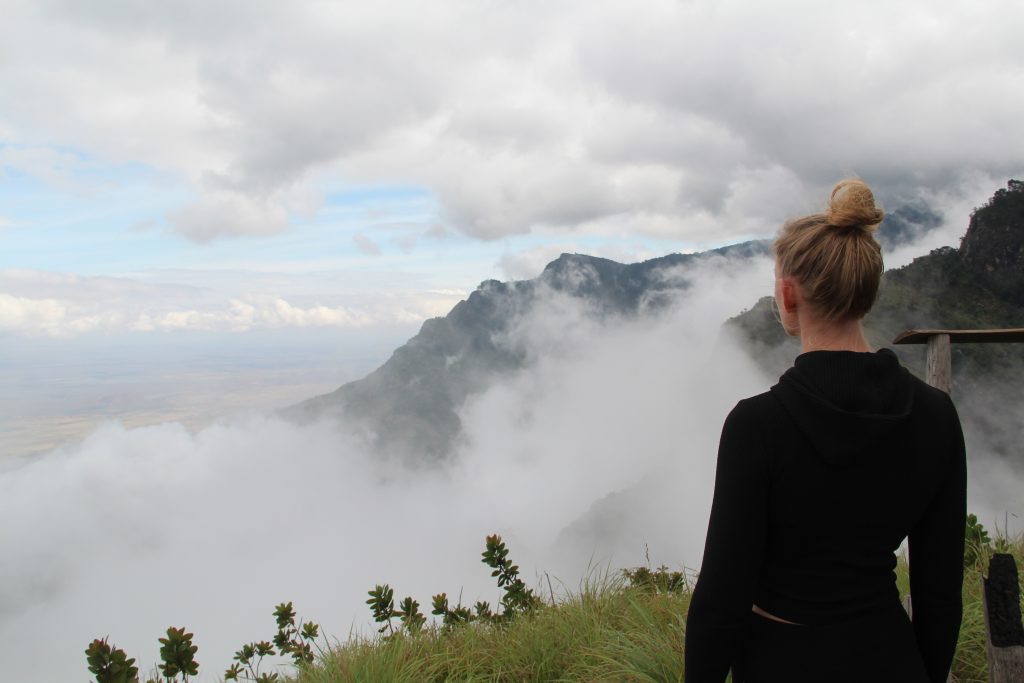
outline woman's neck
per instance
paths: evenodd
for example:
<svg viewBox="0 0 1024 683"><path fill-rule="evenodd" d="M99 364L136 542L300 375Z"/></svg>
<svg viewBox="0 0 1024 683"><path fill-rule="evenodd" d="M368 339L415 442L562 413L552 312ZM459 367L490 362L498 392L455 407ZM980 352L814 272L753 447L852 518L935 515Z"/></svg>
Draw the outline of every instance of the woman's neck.
<svg viewBox="0 0 1024 683"><path fill-rule="evenodd" d="M808 316L800 321L800 330L799 334L803 352L817 351L822 350L868 352L873 351L866 339L860 319L838 323L834 321L824 321Z"/></svg>

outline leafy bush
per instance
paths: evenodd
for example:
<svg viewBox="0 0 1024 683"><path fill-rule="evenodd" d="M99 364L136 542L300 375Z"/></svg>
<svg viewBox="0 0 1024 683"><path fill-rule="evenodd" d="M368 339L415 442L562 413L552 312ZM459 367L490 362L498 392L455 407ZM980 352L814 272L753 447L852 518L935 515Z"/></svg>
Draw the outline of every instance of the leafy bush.
<svg viewBox="0 0 1024 683"><path fill-rule="evenodd" d="M991 550L991 540L985 528L978 520L976 514L968 514L966 520L964 554L964 567L970 567L979 566L985 563Z"/></svg>
<svg viewBox="0 0 1024 683"><path fill-rule="evenodd" d="M677 571L671 571L663 565L653 570L644 566L621 570L623 575L628 581L630 586L647 590L657 593L678 593L690 590L689 581L683 572Z"/></svg>
<svg viewBox="0 0 1024 683"><path fill-rule="evenodd" d="M194 658L198 648L192 642L193 635L182 628L168 627L165 637L159 639L161 663L158 668L164 683L178 683L180 673L182 683L187 683L189 676L198 675L198 665ZM127 658L124 651L110 645L105 639L95 639L85 651L89 672L95 675L97 683L137 683L139 670L134 666L135 658ZM162 683L159 678L147 678L147 683Z"/></svg>
<svg viewBox="0 0 1024 683"><path fill-rule="evenodd" d="M267 641L253 642L244 645L233 657L235 663L225 670L224 680L241 680L259 683L272 683L281 679L278 673L260 673L263 658L277 654L291 657L295 666L301 670L314 661L313 646L322 655L323 651L316 642L319 635L319 625L312 622L307 622L296 625L296 615L291 602L278 604L274 612L278 631L273 638L273 643Z"/></svg>
<svg viewBox="0 0 1024 683"><path fill-rule="evenodd" d="M256 683L271 683L282 680L278 673L260 673L260 667L264 657L278 654L291 657L294 664L300 671L314 661L313 646L321 656L325 651L316 643L319 636L319 625L312 622L296 623L292 602L278 604L274 612L278 629L272 642L264 641L247 643L235 653L234 662L224 673L224 681L250 681ZM169 627L165 637L159 638L161 664L156 668L159 672L156 678L147 678L147 683L179 683L187 683L190 676L198 675L199 664L195 658L198 648L192 641L194 635L183 628ZM85 652L90 673L95 675L97 683L138 683L138 668L134 666L135 659L129 659L123 651L110 645L105 638L93 641Z"/></svg>
<svg viewBox="0 0 1024 683"><path fill-rule="evenodd" d="M192 642L193 634L186 632L184 628L169 627L166 632L166 637L158 639L161 644L160 655L162 663L159 667L160 671L168 682L176 681L178 674L182 674L182 680L187 682L189 676L194 676L198 674L198 663L193 659L198 649Z"/></svg>
<svg viewBox="0 0 1024 683"><path fill-rule="evenodd" d="M510 561L508 548L498 535L490 535L486 539L482 562L493 569L491 576L497 578L497 585L503 589L500 612L494 612L487 601L479 601L471 608L460 604L451 607L446 592L432 596L431 614L441 618L442 625L449 628L477 621L496 624L508 623L518 615L530 612L541 606L542 602L519 577L519 567ZM379 634L387 631L389 637L401 631L413 635L420 632L425 624L425 617L419 610L419 603L409 596L400 602L398 611L394 607L394 590L387 584L382 584L368 592L369 598L366 602L370 607L374 621L383 625L378 628ZM400 619L401 627L397 630L392 623L395 618Z"/></svg>
<svg viewBox="0 0 1024 683"><path fill-rule="evenodd" d="M138 668L134 666L135 658L127 658L124 651L109 645L105 639L95 639L85 651L90 673L94 674L98 683L133 683L138 680Z"/></svg>

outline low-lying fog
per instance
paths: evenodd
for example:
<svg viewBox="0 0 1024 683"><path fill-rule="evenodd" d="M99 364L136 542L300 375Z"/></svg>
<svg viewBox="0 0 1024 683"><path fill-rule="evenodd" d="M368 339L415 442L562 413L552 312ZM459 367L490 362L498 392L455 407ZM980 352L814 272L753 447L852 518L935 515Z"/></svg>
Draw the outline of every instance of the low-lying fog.
<svg viewBox="0 0 1024 683"><path fill-rule="evenodd" d="M383 581L429 608L430 595L443 591L468 603L501 597L480 557L486 534L502 533L529 583L546 588L545 572L558 590L573 590L588 571L599 573L645 563L694 568L699 565L711 493L717 440L724 416L736 401L773 384L720 330L721 322L772 290L772 265L767 259L739 266L719 260L688 276L694 287L668 311L631 320L594 321L576 302L554 296L516 325L511 343L526 345L531 359L527 369L468 401L461 411L465 438L447 467L410 469L378 459L336 423L297 426L270 415L224 420L193 433L177 423L130 429L109 421L81 442L0 471L0 655L9 680L86 680L84 649L93 638L107 636L148 670L158 655L157 639L170 624L194 631L202 680L216 680L244 641L269 639L275 629L271 611L279 601L293 601L301 617L317 620L334 639L373 632L365 592ZM972 506L988 522L1005 510L1020 514L1019 487L1005 470L992 477L985 458L972 453Z"/></svg>

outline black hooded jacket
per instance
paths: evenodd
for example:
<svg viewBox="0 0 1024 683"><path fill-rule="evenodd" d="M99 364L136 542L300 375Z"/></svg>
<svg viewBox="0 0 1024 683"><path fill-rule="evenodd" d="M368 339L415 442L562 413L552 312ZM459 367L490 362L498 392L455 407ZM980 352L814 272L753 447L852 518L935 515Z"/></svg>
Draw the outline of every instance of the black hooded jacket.
<svg viewBox="0 0 1024 683"><path fill-rule="evenodd" d="M685 651L687 683L722 682L738 654L753 603L777 617L812 628L889 610L900 601L894 575L896 549L908 537L915 633L919 650L931 680L944 681L952 661L960 624L966 484L964 443L958 417L949 396L911 376L888 348L875 353L817 351L802 354L770 391L739 402L725 421L719 449L715 491L701 571L692 599L687 621Z"/></svg>

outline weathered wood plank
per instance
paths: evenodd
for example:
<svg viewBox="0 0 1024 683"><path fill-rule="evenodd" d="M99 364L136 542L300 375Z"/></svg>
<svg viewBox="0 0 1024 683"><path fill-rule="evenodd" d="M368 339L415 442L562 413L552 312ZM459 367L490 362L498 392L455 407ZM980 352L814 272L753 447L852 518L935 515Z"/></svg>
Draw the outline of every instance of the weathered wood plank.
<svg viewBox="0 0 1024 683"><path fill-rule="evenodd" d="M982 578L982 593L987 636L987 655L989 667L989 678L992 683L1019 683L1024 680L1024 625L1022 621L1020 605L1020 591L1017 566L1012 555L997 552L990 561L988 576Z"/></svg>
<svg viewBox="0 0 1024 683"><path fill-rule="evenodd" d="M913 329L902 332L893 340L892 344L926 344L931 337L937 335L948 335L952 343L999 343L1024 342L1024 328L1009 328L1005 329L990 329L968 330L946 329Z"/></svg>
<svg viewBox="0 0 1024 683"><path fill-rule="evenodd" d="M947 393L951 393L951 351L950 334L937 334L929 337L927 349L926 368L926 382L931 385Z"/></svg>

